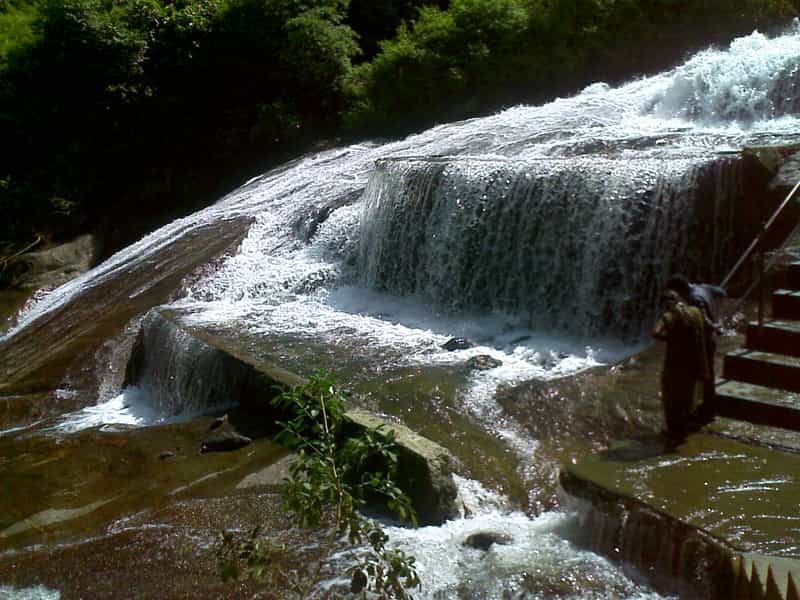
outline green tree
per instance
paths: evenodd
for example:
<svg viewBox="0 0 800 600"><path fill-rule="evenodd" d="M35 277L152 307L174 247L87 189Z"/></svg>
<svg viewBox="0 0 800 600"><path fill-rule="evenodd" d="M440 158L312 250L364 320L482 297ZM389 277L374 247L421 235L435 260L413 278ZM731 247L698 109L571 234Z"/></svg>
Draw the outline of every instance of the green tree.
<svg viewBox="0 0 800 600"><path fill-rule="evenodd" d="M379 50L379 43L384 40L392 39L395 35L398 27L403 23L409 23L417 20L420 9L425 6L430 6L445 10L449 4L449 0L351 0L348 11L347 22L353 30L358 33L360 45L365 58L372 59Z"/></svg>
<svg viewBox="0 0 800 600"><path fill-rule="evenodd" d="M31 38L10 50L0 84L0 170L0 204L10 216L0 228L0 240L27 242L35 229L49 229L56 238L86 227L116 228L112 215L127 211L130 222L140 218L148 228L154 215L164 221L212 199L267 156L279 156L336 129L343 104L342 83L358 50L354 32L345 23L347 0L43 0ZM65 199L72 208L68 216L52 209L54 199Z"/></svg>
<svg viewBox="0 0 800 600"><path fill-rule="evenodd" d="M432 7L422 8L412 26L400 26L395 39L380 43L380 53L368 64L358 67L352 79L352 88L357 98L361 95L367 98L360 103L355 102L351 122L363 119L374 125L393 120L431 120L441 117L446 111L453 117L476 109L481 100L495 83L508 81L522 54L529 21L529 8L524 0L452 0L448 11Z"/></svg>
<svg viewBox="0 0 800 600"><path fill-rule="evenodd" d="M0 76L5 69L8 55L19 48L29 45L35 40L34 23L38 16L37 7L32 3L9 0L0 0Z"/></svg>

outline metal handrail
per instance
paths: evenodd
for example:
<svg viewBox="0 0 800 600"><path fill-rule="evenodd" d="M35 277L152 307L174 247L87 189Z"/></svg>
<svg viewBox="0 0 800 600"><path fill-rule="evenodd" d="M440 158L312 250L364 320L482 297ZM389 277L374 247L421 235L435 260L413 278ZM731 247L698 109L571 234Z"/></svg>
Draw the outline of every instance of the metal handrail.
<svg viewBox="0 0 800 600"><path fill-rule="evenodd" d="M724 288L730 281L734 275L761 241L763 237L786 206L800 189L800 181L798 181L769 219L764 224L756 237L724 279L720 285ZM775 261L775 256L771 257L765 270L764 252L761 251L758 264L759 272L757 278L751 284L746 291L738 300L734 307L727 312L725 320L729 319L733 314L739 310L755 288L759 286L761 290L759 297L758 322L759 327L763 326L764 298L762 281L766 270L771 267ZM800 222L784 241L783 245L800 230Z"/></svg>
<svg viewBox="0 0 800 600"><path fill-rule="evenodd" d="M763 225L762 229L734 266L724 279L720 285L724 288L756 247L782 211L800 188L800 180L789 193L767 222Z"/></svg>

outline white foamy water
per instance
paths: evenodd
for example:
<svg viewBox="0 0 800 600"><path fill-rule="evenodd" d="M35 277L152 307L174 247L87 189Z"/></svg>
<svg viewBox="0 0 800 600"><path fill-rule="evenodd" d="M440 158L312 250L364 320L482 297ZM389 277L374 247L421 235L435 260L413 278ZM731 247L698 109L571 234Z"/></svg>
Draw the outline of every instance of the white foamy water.
<svg viewBox="0 0 800 600"><path fill-rule="evenodd" d="M17 588L5 585L0 585L0 600L60 600L61 596L59 591L50 589L44 586L38 586L23 588Z"/></svg>
<svg viewBox="0 0 800 600"><path fill-rule="evenodd" d="M102 427L109 428L116 425L132 427L138 427L183 422L208 412L207 410L185 411L178 414L166 415L153 401L147 393L135 386L130 386L117 396L109 401L64 414L57 418L53 424L45 428L45 432L64 433L68 434L95 427ZM215 407L222 411L225 406Z"/></svg>
<svg viewBox="0 0 800 600"><path fill-rule="evenodd" d="M708 50L697 55L666 77L663 90L654 98L652 113L662 117L675 117L693 119L715 124L734 123L747 125L766 121L796 112L800 104L797 92L800 85L800 64L797 59L800 54L800 38L794 34L774 40L756 32L751 35L733 41L728 52Z"/></svg>
<svg viewBox="0 0 800 600"><path fill-rule="evenodd" d="M484 489L476 482L458 478L460 497L470 512L469 516L448 522L441 526L412 529L397 527L387 527L391 545L414 556L422 585L413 595L420 599L470 598L488 600L501 600L509 597L531 599L552 597L588 600L609 598L655 600L662 597L622 572L618 566L595 554L582 549L569 539L577 534L577 517L568 513L548 512L533 518L507 508L502 498ZM484 550L465 545L470 536L489 533L503 540Z"/></svg>

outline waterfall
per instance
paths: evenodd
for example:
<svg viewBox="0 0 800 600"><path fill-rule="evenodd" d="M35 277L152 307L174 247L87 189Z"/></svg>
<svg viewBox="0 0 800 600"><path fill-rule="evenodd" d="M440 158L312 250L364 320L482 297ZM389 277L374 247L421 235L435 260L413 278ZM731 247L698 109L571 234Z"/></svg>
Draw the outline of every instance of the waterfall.
<svg viewBox="0 0 800 600"><path fill-rule="evenodd" d="M697 219L695 208L710 199L697 197L701 182L730 163L677 160L618 160L604 158L526 161L457 159L394 159L379 161L364 195L358 266L363 284L400 295L415 295L451 310L483 310L525 314L532 328L589 336L610 335L636 338L652 318L661 285L677 265L688 266L690 230ZM729 234L730 221L705 224L712 237L703 246L716 249ZM739 195L735 189L722 187L721 212L730 212ZM735 174L737 165L727 166L728 175Z"/></svg>
<svg viewBox="0 0 800 600"><path fill-rule="evenodd" d="M628 344L643 339L654 314L661 285L674 270L708 281L719 281L748 238L760 199L743 196L742 147L796 143L800 25L770 38L757 32L733 42L729 48L704 51L671 71L613 88L598 82L577 95L540 106L517 106L487 117L445 124L395 142L358 144L305 156L256 178L208 208L158 230L81 277L44 296L13 328L0 337L0 372L9 386L42 375L55 380L69 368L71 356L91 354L99 337L118 334L131 318L162 302L190 305L198 323L234 324L253 335L271 334L335 345L350 352L367 351L385 363L431 360L443 338L487 329L487 319L498 319L482 341L503 352L517 352L511 341L542 334L551 341L529 342L530 357L554 350L580 355L596 336ZM569 348L556 347L560 335L573 339ZM58 350L51 357L42 347Z"/></svg>
<svg viewBox="0 0 800 600"><path fill-rule="evenodd" d="M45 296L0 339L0 373L11 383L43 373L56 377L41 346L56 347L60 366L106 331L116 334L133 315L182 296L210 323L244 319L242 326L256 332L274 332L337 344L368 344L374 353L393 346L404 358L426 352L435 341L426 332L445 337L484 328L483 318L507 314L497 331L523 327L504 338L510 340L537 333L573 336L573 348L583 349L594 337L610 337L627 344L644 339L654 314L660 287L673 270L709 281L719 281L749 237L760 199L742 196L743 172L737 154L746 145L796 144L800 24L773 39L756 33L733 42L729 48L704 51L671 71L613 88L598 82L572 98L562 98L542 106L518 106L484 118L443 125L387 144L365 143L308 155L256 178L211 207L165 227L114 256L90 272ZM227 251L242 231L247 232L240 246L210 268L198 267ZM418 309L395 311L399 299L417 300ZM226 229L225 240L213 239L217 228ZM500 349L491 331L486 342Z"/></svg>
<svg viewBox="0 0 800 600"><path fill-rule="evenodd" d="M418 555L427 597L520 595L646 598L655 594L603 558L575 546L576 529L589 535L586 545L637 566L691 577L691 565L716 566L717 549L676 532L652 515L624 511L578 518L548 504L558 464L621 432L624 436L659 420L658 399L638 392L620 393L629 375L657 385L657 360L615 370L596 396L575 385L569 413L592 423L585 440L548 425L561 418L559 392L551 381L635 353L646 341L664 281L675 272L718 283L759 225L763 198L744 194L744 184L753 185L741 149L750 146L788 146L800 142L800 24L787 32L772 39L755 32L723 49L709 49L671 71L613 88L601 83L542 106L516 106L490 116L438 126L396 142L355 144L305 156L253 179L212 206L159 229L68 284L37 297L37 302L0 336L0 433L12 457L33 457L39 418L83 406L54 425L57 437L114 422L130 427L169 421L172 416L214 412L242 398L261 398L247 365L273 363L304 376L321 367L334 372L355 403L386 413L450 448L467 471L491 487L523 495L534 508L547 501L547 510L535 518L479 498L464 505L472 515L437 528L392 530L392 540ZM514 539L484 552L463 545L467 537L489 528ZM134 345L122 391L108 355ZM453 336L470 338L476 346L448 353L442 345ZM476 355L489 355L499 366L480 372L469 367ZM541 383L541 402L519 403L526 387ZM612 402L619 414L609 420L593 417ZM25 465L24 481L39 481L35 465ZM209 341L235 352L218 352ZM179 316L173 324L158 315Z"/></svg>
<svg viewBox="0 0 800 600"><path fill-rule="evenodd" d="M677 117L720 124L738 120L749 123L797 114L800 110L800 39L797 34L800 22L794 21L794 34L771 39L757 32L733 41L728 52L709 50L700 53L671 73L669 82L665 89L654 97L651 112L662 117Z"/></svg>
<svg viewBox="0 0 800 600"><path fill-rule="evenodd" d="M195 415L226 408L236 403L235 392L244 371L231 357L222 353L163 318L157 312L152 312L144 319L126 374L126 384L135 386L149 402L151 412L159 419L180 415Z"/></svg>

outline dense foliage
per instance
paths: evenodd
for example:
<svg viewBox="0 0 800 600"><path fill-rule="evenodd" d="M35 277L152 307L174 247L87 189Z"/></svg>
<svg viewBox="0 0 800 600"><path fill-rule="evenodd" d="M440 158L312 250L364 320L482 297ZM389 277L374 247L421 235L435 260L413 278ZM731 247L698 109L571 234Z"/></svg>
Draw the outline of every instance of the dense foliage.
<svg viewBox="0 0 800 600"><path fill-rule="evenodd" d="M31 44L34 39L33 24L37 17L38 13L35 6L24 2L18 2L11 0L1 0L0 5L0 74L5 69L7 56L13 49Z"/></svg>
<svg viewBox="0 0 800 600"><path fill-rule="evenodd" d="M91 228L101 231L111 252L149 228L210 201L246 177L280 160L340 137L401 134L437 121L473 115L516 102L535 102L572 91L593 80L616 81L633 73L662 68L680 59L686 51L798 15L799 0L409 0L0 0L0 205L4 218L0 222L0 255L28 245L36 239L62 238Z"/></svg>
<svg viewBox="0 0 800 600"><path fill-rule="evenodd" d="M4 140L2 159L3 211L18 218L5 220L0 239L21 239L40 226L66 230L125 217L165 212L168 218L194 204L193 196L214 194L226 184L225 175L240 166L331 130L341 109L341 82L358 50L354 32L344 24L346 0L293 1L225 0L170 1L150 0L42 0L32 42L10 49L0 92L0 136Z"/></svg>

